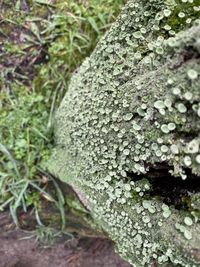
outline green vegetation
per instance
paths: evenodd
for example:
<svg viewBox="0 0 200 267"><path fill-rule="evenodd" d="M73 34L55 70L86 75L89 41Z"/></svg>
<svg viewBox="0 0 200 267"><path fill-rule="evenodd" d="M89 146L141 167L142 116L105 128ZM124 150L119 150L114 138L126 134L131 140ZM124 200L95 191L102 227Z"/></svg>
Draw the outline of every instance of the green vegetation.
<svg viewBox="0 0 200 267"><path fill-rule="evenodd" d="M9 206L14 219L17 224L17 211L20 206L26 212L28 208L34 208L37 220L40 224L39 212L42 200L54 202L60 208L62 215L65 201L54 181L41 171L43 164L49 157L53 143L52 128L53 114L67 89L70 77L86 56L90 54L103 33L110 27L110 23L114 20L125 0L114 1L110 0L91 0L87 1L81 0L57 0L53 1L47 0L36 0L18 1L2 0L0 4L0 92L0 165L0 210L2 211ZM49 185L54 185L56 194L52 195Z"/></svg>

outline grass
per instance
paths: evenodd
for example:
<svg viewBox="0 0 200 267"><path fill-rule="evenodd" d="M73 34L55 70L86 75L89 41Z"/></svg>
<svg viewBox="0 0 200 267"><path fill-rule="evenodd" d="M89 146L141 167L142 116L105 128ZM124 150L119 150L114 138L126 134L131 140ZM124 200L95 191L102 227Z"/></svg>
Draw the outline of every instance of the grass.
<svg viewBox="0 0 200 267"><path fill-rule="evenodd" d="M63 228L65 223L64 209L66 204L65 198L54 179L49 177L43 169L43 164L48 160L54 143L52 127L54 114L61 100L67 89L70 78L75 70L92 51L101 37L108 28L125 2L125 0L46 0L32 0L20 1L0 0L0 123L1 127L0 137L0 212L9 208L14 220L18 225L18 210L22 208L25 213L29 208L35 212L37 221L41 224L39 215L42 201L54 202L56 206L60 209ZM52 194L49 184L54 186L56 194Z"/></svg>

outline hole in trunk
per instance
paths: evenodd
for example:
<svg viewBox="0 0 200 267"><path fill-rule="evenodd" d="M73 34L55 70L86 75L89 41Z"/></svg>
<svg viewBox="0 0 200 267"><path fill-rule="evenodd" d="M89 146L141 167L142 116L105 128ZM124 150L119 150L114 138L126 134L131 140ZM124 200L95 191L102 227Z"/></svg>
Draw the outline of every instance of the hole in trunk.
<svg viewBox="0 0 200 267"><path fill-rule="evenodd" d="M174 177L169 173L170 167L165 163L162 164L157 164L156 167L150 167L148 172L144 175L137 175L133 173L128 173L128 177L130 177L133 181L137 181L143 179L144 177L149 180L149 181L152 186L152 188L149 193L151 195L159 198L165 203L169 205L174 205L178 209L188 209L189 199L190 194L200 192L200 177L196 176L197 175L192 174L190 169L184 169L188 177L185 181L180 177Z"/></svg>

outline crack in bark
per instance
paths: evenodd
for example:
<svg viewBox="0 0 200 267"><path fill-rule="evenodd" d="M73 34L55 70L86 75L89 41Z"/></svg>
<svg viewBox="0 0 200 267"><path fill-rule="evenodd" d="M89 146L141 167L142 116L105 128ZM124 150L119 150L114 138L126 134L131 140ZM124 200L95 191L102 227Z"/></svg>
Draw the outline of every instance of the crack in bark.
<svg viewBox="0 0 200 267"><path fill-rule="evenodd" d="M159 198L165 203L169 205L174 205L176 209L182 209L186 210L190 207L188 205L189 199L191 194L194 194L200 192L200 177L196 176L197 175L192 174L190 169L185 169L185 172L189 178L184 180L180 177L173 177L169 172L171 168L165 163L163 164L159 164L153 167L150 165L149 170L145 175L138 175L130 172L128 175L133 181L138 181L145 178L149 181L151 185L151 189L149 192L150 196Z"/></svg>

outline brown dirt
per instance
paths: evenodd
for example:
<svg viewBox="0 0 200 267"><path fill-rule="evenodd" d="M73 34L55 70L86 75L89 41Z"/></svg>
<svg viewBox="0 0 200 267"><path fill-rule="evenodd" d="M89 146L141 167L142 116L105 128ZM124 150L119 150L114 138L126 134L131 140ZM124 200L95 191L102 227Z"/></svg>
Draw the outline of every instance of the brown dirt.
<svg viewBox="0 0 200 267"><path fill-rule="evenodd" d="M9 221L6 214L4 214L0 223L0 267L72 267L130 267L130 265L121 259L114 251L113 243L109 240L104 238L80 237L70 240L67 236L63 236L56 241L52 246L46 247L42 247L34 237L28 238L31 234L18 229L14 229L7 224L4 223Z"/></svg>

